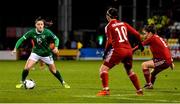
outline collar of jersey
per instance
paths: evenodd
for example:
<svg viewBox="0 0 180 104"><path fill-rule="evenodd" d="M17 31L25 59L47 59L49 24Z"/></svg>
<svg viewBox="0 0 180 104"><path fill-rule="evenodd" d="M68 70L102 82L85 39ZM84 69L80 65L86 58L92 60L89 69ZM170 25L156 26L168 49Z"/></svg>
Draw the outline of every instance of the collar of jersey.
<svg viewBox="0 0 180 104"><path fill-rule="evenodd" d="M42 32L38 32L36 28L35 30L37 34L39 34L43 33L44 29Z"/></svg>

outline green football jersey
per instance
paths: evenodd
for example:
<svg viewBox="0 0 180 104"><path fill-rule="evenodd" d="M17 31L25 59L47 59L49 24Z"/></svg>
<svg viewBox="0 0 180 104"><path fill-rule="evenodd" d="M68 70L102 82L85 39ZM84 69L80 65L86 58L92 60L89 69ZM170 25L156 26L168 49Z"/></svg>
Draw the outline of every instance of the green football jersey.
<svg viewBox="0 0 180 104"><path fill-rule="evenodd" d="M46 56L52 55L52 52L49 46L50 42L50 40L54 40L55 45L57 48L59 44L59 40L56 35L52 34L54 33L48 29L45 28L41 33L39 32L34 28L35 29L32 29L27 32L20 38L16 44L15 48L18 48L19 46L22 42L23 41L30 38L31 39L34 41L34 47L32 48L32 52L37 54L37 55L45 57Z"/></svg>

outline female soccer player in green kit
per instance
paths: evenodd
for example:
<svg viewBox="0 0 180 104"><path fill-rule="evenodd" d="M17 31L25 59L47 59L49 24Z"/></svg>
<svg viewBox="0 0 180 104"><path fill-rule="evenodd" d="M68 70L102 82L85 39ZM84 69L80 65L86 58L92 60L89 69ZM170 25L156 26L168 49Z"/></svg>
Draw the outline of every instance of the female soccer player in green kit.
<svg viewBox="0 0 180 104"><path fill-rule="evenodd" d="M12 50L12 54L16 53L16 51L23 41L29 38L33 40L34 42L34 48L33 46L32 51L26 63L23 71L22 72L22 76L21 83L16 85L16 88L20 88L24 85L23 83L28 75L28 74L30 70L33 66L39 60L41 60L47 64L50 71L61 83L65 88L70 88L70 87L63 79L61 75L58 70L57 70L55 65L54 62L52 55L53 53L56 54L59 52L58 49L59 44L59 40L57 36L53 34L50 30L44 27L45 21L45 20L41 18L37 18L35 22L35 28L32 29L25 33L17 42L13 51ZM50 43L49 39L53 39L55 44L55 48L53 49L52 49L49 47Z"/></svg>

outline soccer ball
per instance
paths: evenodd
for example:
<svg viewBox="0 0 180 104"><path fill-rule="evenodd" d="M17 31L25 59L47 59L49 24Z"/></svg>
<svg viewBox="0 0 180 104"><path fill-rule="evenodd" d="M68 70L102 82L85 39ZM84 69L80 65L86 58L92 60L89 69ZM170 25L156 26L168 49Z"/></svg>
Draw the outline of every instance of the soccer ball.
<svg viewBox="0 0 180 104"><path fill-rule="evenodd" d="M24 82L24 85L25 89L33 89L35 86L36 85L34 80L30 79L28 80L27 78Z"/></svg>

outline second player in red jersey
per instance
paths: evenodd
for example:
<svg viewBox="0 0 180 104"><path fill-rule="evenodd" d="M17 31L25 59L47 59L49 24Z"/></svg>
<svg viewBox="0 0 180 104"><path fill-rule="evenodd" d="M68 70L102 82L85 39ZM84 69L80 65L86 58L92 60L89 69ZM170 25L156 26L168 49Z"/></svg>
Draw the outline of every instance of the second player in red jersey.
<svg viewBox="0 0 180 104"><path fill-rule="evenodd" d="M106 17L108 21L109 22L105 28L106 35L107 39L105 48L104 55L103 57L104 61L100 68L100 77L102 81L103 90L102 90L96 95L99 96L110 95L110 93L108 85L108 72L109 70L120 62L122 62L123 63L127 73L134 86L136 89L138 95L142 95L143 93L142 89L140 88L140 84L137 76L132 69L132 49L130 44L128 40L128 35L135 35L136 37L139 41L139 43L141 43L140 34L132 27L128 24L124 22L122 22L118 20L117 19L118 14L117 9L113 8L109 8L106 14ZM142 49L143 51L143 47L139 47Z"/></svg>
<svg viewBox="0 0 180 104"><path fill-rule="evenodd" d="M157 74L162 71L168 68L169 67L173 68L174 66L172 57L169 49L167 44L166 43L161 37L156 34L156 30L154 25L148 25L150 26L146 26L143 31L146 39L141 43L144 45L149 45L150 47L150 49L153 55L153 59L148 61L143 62L142 64L142 68L146 82L144 88L151 89L153 88L153 85L155 81ZM150 68L154 70L150 73ZM136 47L135 46L134 51L138 48Z"/></svg>

